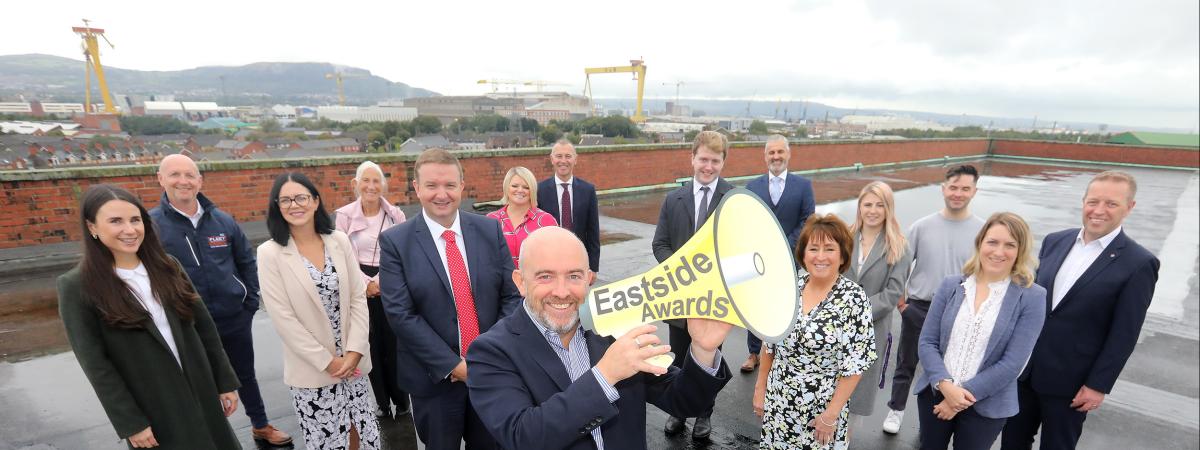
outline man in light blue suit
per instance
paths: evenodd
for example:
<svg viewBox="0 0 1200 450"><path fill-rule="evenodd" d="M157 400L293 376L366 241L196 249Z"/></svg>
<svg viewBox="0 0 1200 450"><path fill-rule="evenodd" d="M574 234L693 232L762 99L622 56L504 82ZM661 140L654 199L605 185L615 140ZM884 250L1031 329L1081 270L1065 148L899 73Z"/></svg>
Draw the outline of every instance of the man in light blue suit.
<svg viewBox="0 0 1200 450"><path fill-rule="evenodd" d="M781 135L776 134L769 137L763 150L768 173L750 181L746 187L769 205L787 237L789 248L794 252L796 241L802 230L804 223L815 210L815 199L811 181L801 176L792 174L787 171L791 153L787 138ZM740 370L744 373L753 372L758 366L758 357L761 347L761 340L747 332L748 358Z"/></svg>

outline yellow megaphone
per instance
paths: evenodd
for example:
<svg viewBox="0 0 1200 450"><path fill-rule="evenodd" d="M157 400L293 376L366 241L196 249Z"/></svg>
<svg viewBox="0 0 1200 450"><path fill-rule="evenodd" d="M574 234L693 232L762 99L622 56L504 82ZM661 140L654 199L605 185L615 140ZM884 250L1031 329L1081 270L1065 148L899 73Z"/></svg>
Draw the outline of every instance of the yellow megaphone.
<svg viewBox="0 0 1200 450"><path fill-rule="evenodd" d="M580 309L580 322L583 327L604 336L619 336L640 325L665 319L702 318L718 320L744 328L768 343L777 343L790 333L797 319L799 298L795 262L786 237L769 207L747 189L735 188L726 193L712 215L684 246L656 267L640 274L590 290L585 306ZM651 362L661 366L669 364L672 356Z"/></svg>

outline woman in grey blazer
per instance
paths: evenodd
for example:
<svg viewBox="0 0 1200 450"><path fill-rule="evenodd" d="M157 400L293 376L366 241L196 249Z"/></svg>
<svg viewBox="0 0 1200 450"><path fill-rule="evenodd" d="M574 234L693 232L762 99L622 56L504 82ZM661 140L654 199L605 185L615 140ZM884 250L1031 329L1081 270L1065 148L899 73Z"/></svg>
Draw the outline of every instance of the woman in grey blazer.
<svg viewBox="0 0 1200 450"><path fill-rule="evenodd" d="M921 449L946 449L953 438L955 450L989 449L1009 418L1018 412L1017 379L1031 354L1045 320L1046 290L1034 283L1036 262L1032 249L1032 236L1026 223L1016 214L1001 212L990 217L975 239L976 252L964 266L963 275L947 276L935 294L918 342L918 354L924 370L914 387L918 398Z"/></svg>
<svg viewBox="0 0 1200 450"><path fill-rule="evenodd" d="M876 353L879 357L863 375L849 401L849 411L855 416L872 416L877 391L883 389L892 340L891 329L892 315L904 290L912 259L895 213L893 192L888 184L876 181L865 186L860 193L855 221L851 229L854 234L854 248L850 267L844 275L861 286L870 299L875 337Z"/></svg>

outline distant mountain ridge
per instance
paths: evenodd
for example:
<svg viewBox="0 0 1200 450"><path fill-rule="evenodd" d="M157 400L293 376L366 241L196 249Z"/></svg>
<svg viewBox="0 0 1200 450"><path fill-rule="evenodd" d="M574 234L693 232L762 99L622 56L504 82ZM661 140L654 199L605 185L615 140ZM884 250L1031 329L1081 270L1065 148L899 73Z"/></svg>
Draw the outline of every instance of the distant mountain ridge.
<svg viewBox="0 0 1200 450"><path fill-rule="evenodd" d="M327 73L342 72L346 75L344 86L347 104L369 105L381 100L436 96L441 94L372 75L368 70L325 63L307 62L261 62L240 66L207 66L175 71L142 71L106 66L105 72L110 91L115 94L140 95L173 95L180 101L216 101L223 104L265 104L280 103L337 104L336 81L324 78ZM0 97L5 101L14 101L21 97L46 101L82 101L84 89L84 61L42 54L0 55ZM93 96L99 94L93 83Z"/></svg>

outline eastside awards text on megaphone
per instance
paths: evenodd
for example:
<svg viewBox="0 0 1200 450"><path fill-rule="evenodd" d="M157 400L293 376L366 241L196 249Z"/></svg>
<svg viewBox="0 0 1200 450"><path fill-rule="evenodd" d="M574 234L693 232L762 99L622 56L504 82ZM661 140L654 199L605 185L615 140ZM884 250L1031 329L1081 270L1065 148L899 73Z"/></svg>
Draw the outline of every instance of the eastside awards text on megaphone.
<svg viewBox="0 0 1200 450"><path fill-rule="evenodd" d="M797 290L797 274L791 249L773 213L758 197L746 189L736 188L726 193L712 215L687 243L668 259L644 273L592 289L580 313L581 326L604 336L619 336L640 325L665 319L696 318L714 319L745 328L766 342L777 343L789 334L797 319L799 296Z"/></svg>

